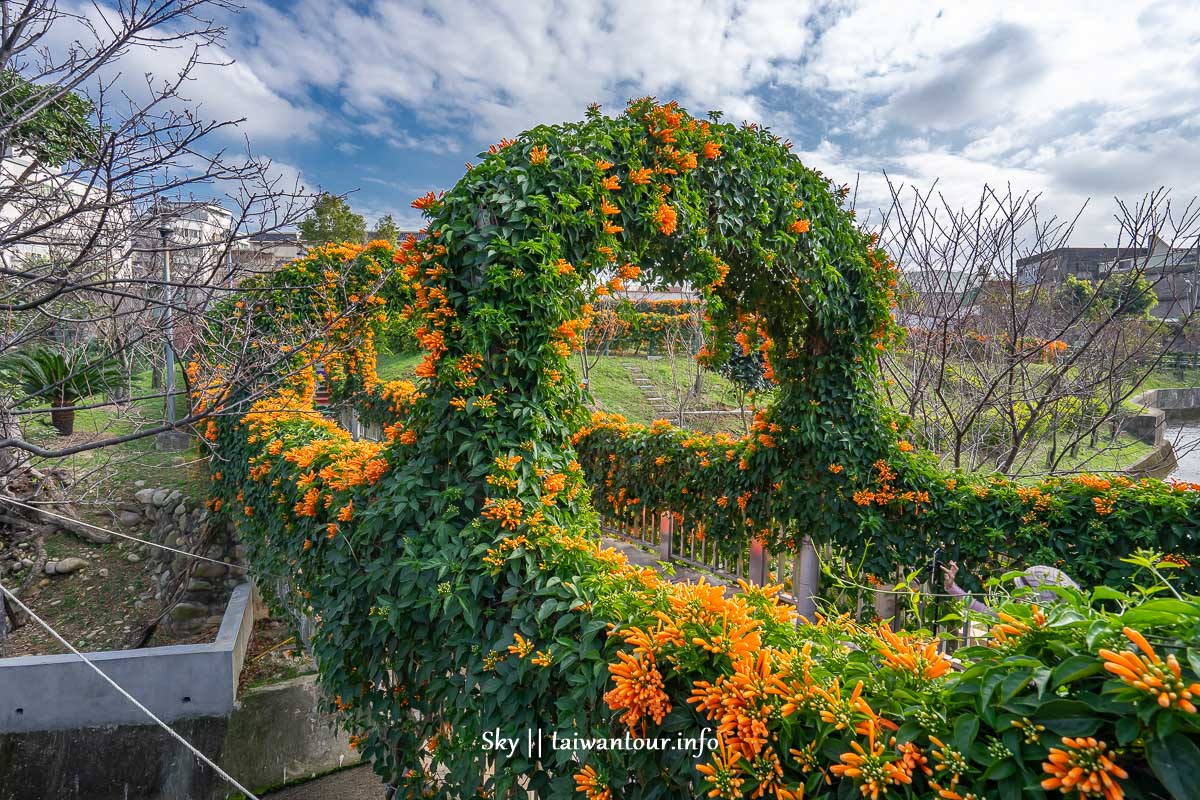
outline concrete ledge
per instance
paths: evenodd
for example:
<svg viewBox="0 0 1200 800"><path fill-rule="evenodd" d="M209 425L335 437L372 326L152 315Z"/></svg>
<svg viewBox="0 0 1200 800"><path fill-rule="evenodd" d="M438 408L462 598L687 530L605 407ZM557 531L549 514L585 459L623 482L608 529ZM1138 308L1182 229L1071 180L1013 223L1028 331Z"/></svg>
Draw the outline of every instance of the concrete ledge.
<svg viewBox="0 0 1200 800"><path fill-rule="evenodd" d="M169 646L85 654L93 663L165 722L194 717L226 716L234 708L237 684L254 620L254 585L247 581L234 589L215 640L209 644ZM0 658L0 734L147 723L146 716L73 654Z"/></svg>
<svg viewBox="0 0 1200 800"><path fill-rule="evenodd" d="M1162 478L1171 474L1176 468L1178 464L1173 445L1170 441L1165 441L1152 452L1123 471L1133 477L1145 477Z"/></svg>
<svg viewBox="0 0 1200 800"><path fill-rule="evenodd" d="M139 724L0 734L0 800L221 800L242 796L156 725ZM347 734L338 727L336 716L327 713L314 674L245 691L234 709L227 716L189 718L171 723L177 731L257 795L292 781L304 780L359 762L359 755L350 748Z"/></svg>

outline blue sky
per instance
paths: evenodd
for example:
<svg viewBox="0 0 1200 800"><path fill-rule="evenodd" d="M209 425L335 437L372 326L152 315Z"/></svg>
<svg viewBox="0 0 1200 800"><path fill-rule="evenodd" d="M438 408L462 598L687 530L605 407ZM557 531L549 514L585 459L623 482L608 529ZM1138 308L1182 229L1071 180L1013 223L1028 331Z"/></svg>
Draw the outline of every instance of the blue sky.
<svg viewBox="0 0 1200 800"><path fill-rule="evenodd" d="M403 2L399 0L248 0L245 10L229 19L230 33L219 55L236 63L201 71L190 92L213 117L247 117L239 130L286 174L298 173L307 186L351 194L351 204L370 220L389 212L405 225L420 224L409 203L424 191L450 187L480 150L537 123L579 118L593 100L616 112L633 95L679 100L694 113L721 108L729 119L763 122L794 142L801 159L841 182L860 183L860 206L886 202L884 171L900 182L926 188L934 180L952 203L971 203L986 182L1042 193L1047 210L1070 215L1091 197L1074 242L1101 243L1113 237L1113 195L1129 199L1166 184L1180 201L1200 192L1200 12L1194 2L914 2L609 0L605 2ZM170 69L170 53L144 55L146 69Z"/></svg>

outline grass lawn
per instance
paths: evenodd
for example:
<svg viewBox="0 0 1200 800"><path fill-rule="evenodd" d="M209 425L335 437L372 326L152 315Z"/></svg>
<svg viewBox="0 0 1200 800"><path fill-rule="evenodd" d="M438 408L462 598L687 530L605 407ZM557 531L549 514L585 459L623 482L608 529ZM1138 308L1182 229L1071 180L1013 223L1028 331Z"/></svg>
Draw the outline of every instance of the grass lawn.
<svg viewBox="0 0 1200 800"><path fill-rule="evenodd" d="M148 436L119 444L87 450L60 458L34 458L32 463L40 469L53 468L65 470L75 482L80 508L86 510L89 504L95 504L98 510L106 510L110 497L129 495L135 490L134 481L145 481L146 486L176 488L193 497L205 497L207 483L206 456L197 448L176 452L155 451L155 437ZM48 413L23 415L21 421L25 435L30 442L49 449L59 449L119 437L160 425L164 417L163 400L159 398L138 401L128 404L79 409L76 413L74 431L70 436L60 436L50 424ZM134 395L153 393L149 371L134 376ZM182 417L187 415L187 399L180 395L176 400L177 416ZM182 369L175 385L182 392ZM99 402L99 397L80 405Z"/></svg>
<svg viewBox="0 0 1200 800"><path fill-rule="evenodd" d="M1114 442L1100 441L1094 450L1081 446L1074 457L1068 456L1060 462L1060 470L1080 472L1119 472L1131 466L1154 451L1152 446L1128 434L1120 434ZM1025 473L1029 475L1028 480L1034 482L1040 478L1039 473L1044 470L1046 458L1049 452L1049 442L1041 444L1018 470L1020 480L1026 480Z"/></svg>
<svg viewBox="0 0 1200 800"><path fill-rule="evenodd" d="M424 358L424 353L408 353L404 354L381 354L377 357L376 368L378 377L384 381L389 381L403 379L415 380L415 370Z"/></svg>

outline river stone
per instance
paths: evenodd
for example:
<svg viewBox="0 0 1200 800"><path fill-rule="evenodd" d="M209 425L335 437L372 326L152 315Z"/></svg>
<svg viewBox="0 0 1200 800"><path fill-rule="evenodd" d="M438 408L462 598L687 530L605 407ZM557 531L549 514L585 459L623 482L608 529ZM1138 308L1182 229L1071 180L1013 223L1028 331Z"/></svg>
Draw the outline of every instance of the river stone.
<svg viewBox="0 0 1200 800"><path fill-rule="evenodd" d="M182 516L187 513L187 509L186 504L181 502L175 507L174 512L174 516Z"/></svg>
<svg viewBox="0 0 1200 800"><path fill-rule="evenodd" d="M55 574L63 575L72 573L89 565L88 561L84 559L76 557L70 557L62 559L55 563Z"/></svg>
<svg viewBox="0 0 1200 800"><path fill-rule="evenodd" d="M152 501L153 505L160 507L166 504L168 496L168 492L164 489L158 489L153 492Z"/></svg>
<svg viewBox="0 0 1200 800"><path fill-rule="evenodd" d="M149 505L153 503L153 498L156 492L156 490L152 488L145 488L135 492L134 496L136 500L145 505Z"/></svg>
<svg viewBox="0 0 1200 800"><path fill-rule="evenodd" d="M215 578L224 576L227 571L227 567L222 564L217 564L209 562L201 562L194 567L193 575L201 578Z"/></svg>
<svg viewBox="0 0 1200 800"><path fill-rule="evenodd" d="M208 610L207 606L201 604L189 602L181 602L176 604L170 613L171 618L175 620L189 620L207 616Z"/></svg>
<svg viewBox="0 0 1200 800"><path fill-rule="evenodd" d="M134 527L140 524L143 518L141 514L133 511L121 511L118 515L118 520L123 527Z"/></svg>
<svg viewBox="0 0 1200 800"><path fill-rule="evenodd" d="M126 561L130 563L137 563L141 561L141 557L135 553L129 553L126 557Z"/></svg>

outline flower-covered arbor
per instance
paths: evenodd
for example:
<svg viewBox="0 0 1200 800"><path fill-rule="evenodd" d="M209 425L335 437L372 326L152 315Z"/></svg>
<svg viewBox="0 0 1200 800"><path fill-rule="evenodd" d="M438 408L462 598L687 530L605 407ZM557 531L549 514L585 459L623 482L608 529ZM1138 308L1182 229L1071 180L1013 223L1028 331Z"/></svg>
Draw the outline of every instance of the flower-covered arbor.
<svg viewBox="0 0 1200 800"><path fill-rule="evenodd" d="M703 784L724 796L798 797L842 781L872 795L889 787L930 798L978 785L1025 788L1047 750L988 755L1014 764L989 778L986 767L935 776L928 765L952 752L963 716L952 720L948 663L929 643L840 621L798 628L769 590L748 589L734 598L706 585L671 584L598 547L592 499L615 512L650 504L659 511L691 503L711 512L709 531L732 543L753 535L781 544L805 534L860 551L882 572L928 547L939 519L955 519L959 485L913 452L875 392L876 354L891 343L894 268L845 208L845 195L764 129L696 119L674 105L640 99L615 118L592 109L582 123L538 127L492 148L449 193L416 201L429 217L428 237L398 247L324 248L262 280L262 302L239 310L259 347L283 351L287 389L224 385L216 356L193 365L201 401L226 412L205 431L222 461L212 505L237 519L253 565L267 575L291 575L291 602L319 621L313 644L325 690L381 773L418 792L432 788L449 796L504 795L517 783L544 796L690 796ZM636 278L691 283L704 295L712 357L719 357L737 329L766 355L780 394L743 440L709 440L662 426L632 433L616 420L590 421L569 359L593 310L591 303ZM700 760L684 751L499 753L480 748L484 731L570 736L673 733L705 724L719 724L721 749ZM411 303L426 354L418 385L374 379L372 338L381 303ZM321 362L342 397L385 424L386 442L355 442L313 410L312 366ZM970 718L998 732L1008 723L972 710ZM1169 496L1184 515L1196 504ZM314 322L329 336L313 339Z"/></svg>

